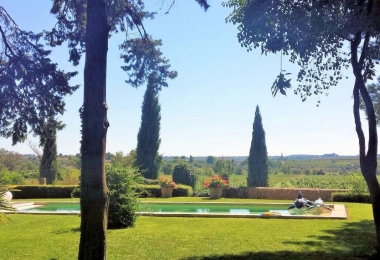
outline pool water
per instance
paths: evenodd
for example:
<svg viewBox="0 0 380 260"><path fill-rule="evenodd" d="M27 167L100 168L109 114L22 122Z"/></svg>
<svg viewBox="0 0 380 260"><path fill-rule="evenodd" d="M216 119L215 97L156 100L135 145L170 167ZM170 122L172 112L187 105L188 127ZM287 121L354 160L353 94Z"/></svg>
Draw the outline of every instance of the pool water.
<svg viewBox="0 0 380 260"><path fill-rule="evenodd" d="M318 215L313 212L297 210L297 212L291 212L288 210L289 204L285 203L242 203L220 202L167 202L145 201L141 210L135 214L145 216L178 217L212 217L235 218L254 218L261 217L265 218L269 217L292 218L306 218L310 219L315 218L322 219L326 218L337 219L347 219L346 211L343 204L328 204L333 209ZM76 215L80 214L80 207L79 203L67 202L18 202L13 205L18 210L12 213L27 214L49 214L72 215Z"/></svg>
<svg viewBox="0 0 380 260"><path fill-rule="evenodd" d="M270 211L285 211L290 205L272 204L246 204L216 203L143 203L142 212L169 213L206 213L215 214L219 213L224 214L259 214ZM80 207L79 203L47 203L42 205L36 205L33 207L23 209L19 209L20 212L63 212L80 213Z"/></svg>
<svg viewBox="0 0 380 260"><path fill-rule="evenodd" d="M178 213L208 213L215 214L219 213L226 214L259 214L270 211L277 210L287 210L288 205L282 205L260 204L235 204L213 203L149 203L143 208L147 209L143 211L148 211L162 213L167 213L171 212Z"/></svg>
<svg viewBox="0 0 380 260"><path fill-rule="evenodd" d="M32 207L22 208L17 211L24 212L62 212L79 213L80 211L80 207L79 203L45 203L43 204L34 204L34 207Z"/></svg>

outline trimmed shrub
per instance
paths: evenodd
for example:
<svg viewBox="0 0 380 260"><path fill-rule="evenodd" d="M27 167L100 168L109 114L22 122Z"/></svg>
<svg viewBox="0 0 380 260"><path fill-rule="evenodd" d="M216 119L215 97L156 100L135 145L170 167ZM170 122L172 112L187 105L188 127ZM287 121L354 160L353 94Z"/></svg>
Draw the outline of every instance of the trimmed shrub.
<svg viewBox="0 0 380 260"><path fill-rule="evenodd" d="M139 185L138 188L139 193L139 197L161 197L161 187L154 185ZM190 186L182 185L177 185L177 189L173 189L172 197L186 197L191 196L192 192L192 188Z"/></svg>
<svg viewBox="0 0 380 260"><path fill-rule="evenodd" d="M12 189L19 190L19 191L12 192L13 196L14 199L45 198L71 198L71 195L74 189L78 187L77 185L40 185L26 186L21 185L17 186L12 186Z"/></svg>
<svg viewBox="0 0 380 260"><path fill-rule="evenodd" d="M248 198L248 188L246 187L236 187L231 186L224 188L222 191L222 196L225 198Z"/></svg>
<svg viewBox="0 0 380 260"><path fill-rule="evenodd" d="M343 193L333 193L332 196L332 201L335 202L346 202L365 203L371 203L370 200L370 195L368 194L361 194Z"/></svg>
<svg viewBox="0 0 380 260"><path fill-rule="evenodd" d="M209 191L203 190L198 192L197 192L193 195L196 197L209 197Z"/></svg>
<svg viewBox="0 0 380 260"><path fill-rule="evenodd" d="M113 229L131 227L134 225L136 218L136 213L140 208L140 204L138 200L138 195L137 184L143 182L143 179L137 168L121 168L106 166L106 172L107 184L110 191L109 207L108 212L108 228Z"/></svg>
<svg viewBox="0 0 380 260"><path fill-rule="evenodd" d="M179 184L183 184L189 186L191 186L193 189L194 190L196 182L196 177L194 173L192 171L187 164L183 163L179 163L181 164L176 165L173 171L172 178L175 183Z"/></svg>
<svg viewBox="0 0 380 260"><path fill-rule="evenodd" d="M159 180L155 179L148 179L144 178L143 181L144 184L153 185L159 185Z"/></svg>
<svg viewBox="0 0 380 260"><path fill-rule="evenodd" d="M74 198L80 198L80 187L79 186L75 188L74 188L71 194L71 197Z"/></svg>

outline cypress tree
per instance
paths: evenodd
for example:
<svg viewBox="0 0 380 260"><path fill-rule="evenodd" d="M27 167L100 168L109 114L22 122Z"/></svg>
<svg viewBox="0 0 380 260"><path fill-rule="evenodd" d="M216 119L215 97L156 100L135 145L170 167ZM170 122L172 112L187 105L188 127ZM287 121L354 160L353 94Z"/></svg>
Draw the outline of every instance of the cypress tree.
<svg viewBox="0 0 380 260"><path fill-rule="evenodd" d="M47 184L53 184L56 180L58 174L57 161L57 156L56 133L57 130L60 130L65 126L60 123L62 122L58 122L53 118L49 118L44 126L40 136L40 143L43 148L43 153L40 166L40 178L46 178Z"/></svg>
<svg viewBox="0 0 380 260"><path fill-rule="evenodd" d="M257 106L256 109L253 127L252 139L250 151L248 161L248 169L249 169L247 182L249 187L263 187L268 186L268 168L267 151L265 137L265 132L263 128L261 115L260 113L259 106Z"/></svg>
<svg viewBox="0 0 380 260"><path fill-rule="evenodd" d="M158 97L155 74L151 74L148 79L147 89L145 93L142 108L141 125L139 130L137 140L138 138L136 153L136 166L139 167L142 172L144 177L150 179L157 179L160 161L160 158L158 152L161 141L159 137L160 131L160 122L161 118L160 113L161 108L158 99Z"/></svg>

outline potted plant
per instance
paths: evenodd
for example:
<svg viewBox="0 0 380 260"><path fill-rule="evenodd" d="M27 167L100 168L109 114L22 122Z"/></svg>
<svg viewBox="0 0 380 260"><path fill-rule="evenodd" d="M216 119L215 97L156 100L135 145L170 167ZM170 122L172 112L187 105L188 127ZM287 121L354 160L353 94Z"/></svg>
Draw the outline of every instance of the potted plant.
<svg viewBox="0 0 380 260"><path fill-rule="evenodd" d="M206 188L209 188L210 192L210 199L216 199L220 198L222 188L227 187L229 182L222 177L220 176L213 176L205 180L204 184Z"/></svg>
<svg viewBox="0 0 380 260"><path fill-rule="evenodd" d="M166 178L163 176L162 175L159 179L159 183L161 188L161 197L165 198L169 198L172 197L172 193L173 189L177 188L177 184L171 179L173 178Z"/></svg>

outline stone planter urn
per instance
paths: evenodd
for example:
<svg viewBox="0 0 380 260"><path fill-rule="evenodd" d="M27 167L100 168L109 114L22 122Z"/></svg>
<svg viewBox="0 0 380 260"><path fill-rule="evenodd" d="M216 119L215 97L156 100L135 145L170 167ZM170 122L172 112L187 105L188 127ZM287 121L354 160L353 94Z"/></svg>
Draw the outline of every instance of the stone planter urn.
<svg viewBox="0 0 380 260"><path fill-rule="evenodd" d="M9 191L6 192L2 195L4 196L2 196L5 201L10 202L13 197L12 193Z"/></svg>
<svg viewBox="0 0 380 260"><path fill-rule="evenodd" d="M161 197L164 198L168 198L172 197L173 187L161 187Z"/></svg>
<svg viewBox="0 0 380 260"><path fill-rule="evenodd" d="M222 189L221 187L215 187L217 188L210 187L209 190L210 195L210 199L219 199L221 197L221 193Z"/></svg>

